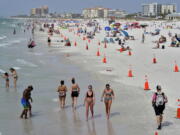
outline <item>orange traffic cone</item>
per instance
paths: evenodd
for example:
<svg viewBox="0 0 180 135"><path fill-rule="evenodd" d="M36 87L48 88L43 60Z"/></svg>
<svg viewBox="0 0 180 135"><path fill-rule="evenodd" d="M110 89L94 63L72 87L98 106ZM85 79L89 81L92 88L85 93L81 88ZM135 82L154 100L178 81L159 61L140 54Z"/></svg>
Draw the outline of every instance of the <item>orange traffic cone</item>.
<svg viewBox="0 0 180 135"><path fill-rule="evenodd" d="M128 77L133 77L132 72L132 70L130 68L128 72Z"/></svg>
<svg viewBox="0 0 180 135"><path fill-rule="evenodd" d="M128 73L128 77L133 77L131 66L132 65L130 65Z"/></svg>
<svg viewBox="0 0 180 135"><path fill-rule="evenodd" d="M96 55L99 56L100 56L100 55L99 48Z"/></svg>
<svg viewBox="0 0 180 135"><path fill-rule="evenodd" d="M156 64L157 62L155 54L154 53L153 63Z"/></svg>
<svg viewBox="0 0 180 135"><path fill-rule="evenodd" d="M144 84L144 90L150 90L148 81L147 76L145 76L145 80L146 80Z"/></svg>
<svg viewBox="0 0 180 135"><path fill-rule="evenodd" d="M107 63L106 56L104 54L103 63Z"/></svg>
<svg viewBox="0 0 180 135"><path fill-rule="evenodd" d="M92 41L89 39L88 42L89 43Z"/></svg>
<svg viewBox="0 0 180 135"><path fill-rule="evenodd" d="M158 132L156 130L155 135L158 135Z"/></svg>
<svg viewBox="0 0 180 135"><path fill-rule="evenodd" d="M74 46L77 46L76 40L74 43Z"/></svg>
<svg viewBox="0 0 180 135"><path fill-rule="evenodd" d="M123 52L123 48L119 48L121 49L118 51Z"/></svg>
<svg viewBox="0 0 180 135"><path fill-rule="evenodd" d="M104 46L104 48L107 48L107 45L105 41Z"/></svg>
<svg viewBox="0 0 180 135"><path fill-rule="evenodd" d="M153 63L156 64L157 62L156 57L153 58Z"/></svg>
<svg viewBox="0 0 180 135"><path fill-rule="evenodd" d="M180 99L178 99L178 103L177 114L177 118L180 119Z"/></svg>
<svg viewBox="0 0 180 135"><path fill-rule="evenodd" d="M86 50L88 50L89 49L87 43L86 46Z"/></svg>
<svg viewBox="0 0 180 135"><path fill-rule="evenodd" d="M129 49L128 55L131 56L132 54L130 50Z"/></svg>
<svg viewBox="0 0 180 135"><path fill-rule="evenodd" d="M179 69L177 64L175 60L174 72L179 72Z"/></svg>

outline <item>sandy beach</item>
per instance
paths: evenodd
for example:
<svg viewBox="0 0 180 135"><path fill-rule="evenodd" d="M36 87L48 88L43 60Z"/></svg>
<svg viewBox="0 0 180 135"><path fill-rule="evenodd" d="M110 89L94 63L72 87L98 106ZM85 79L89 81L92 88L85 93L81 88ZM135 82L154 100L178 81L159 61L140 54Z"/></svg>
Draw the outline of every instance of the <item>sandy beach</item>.
<svg viewBox="0 0 180 135"><path fill-rule="evenodd" d="M35 33L34 39L37 45L34 49L29 49L22 43L18 48L17 45L7 48L2 48L6 51L13 50L17 51L16 55L8 54L11 64L7 66L13 65L20 68L18 72L21 77L19 81L17 91L14 91L12 88L8 91L2 86L0 102L4 104L0 104L0 115L0 133L8 135L16 134L21 135L60 135L98 135L102 134L107 135L153 135L156 131L157 126L154 111L151 102L151 98L155 89L157 84L161 85L169 100L164 113L164 118L163 129L159 131L159 135L179 135L180 131L180 120L176 118L177 99L180 98L178 82L179 80L179 73L173 71L175 62L180 63L179 56L179 48L175 48L169 47L171 41L168 35L169 30L173 34L178 33L180 29L167 29L162 26L160 35L155 36L145 35L145 43L141 42L144 29L130 29L126 31L130 34L134 36L135 40L127 40L125 44L131 47L132 56L128 56L128 51L120 52L116 50L121 48L117 42L107 44L107 48L104 48L104 43L100 42L104 39L106 33L103 28L108 25L106 20L98 20L103 30L96 34L95 38L89 42L86 40L82 40L83 36L82 33L80 37L66 29L59 29L62 34L70 39L72 47L65 47L63 42L58 42L64 39L58 33L50 37L52 41L51 46L47 46L47 31L43 32L39 32L38 27ZM60 110L59 106L58 95L56 91L60 80L64 79L67 86L70 87L70 81L72 77L76 77L81 89L80 97L78 99L78 107L76 111L72 111L71 104L70 92L68 92L67 105L64 110ZM26 120L22 120L18 118L22 108L20 104L20 100L23 90L28 84L32 84L35 88L32 96L34 100L33 107L33 118ZM86 122L85 117L85 109L82 105L88 84L92 84L96 95L95 114L95 118ZM115 100L113 101L110 120L106 120L104 103L99 101L106 82L110 84L115 93ZM161 35L167 36L167 42L160 45L165 45L166 49L151 49L156 45L153 41L158 40ZM158 25L155 27L152 22L138 22L148 24L146 31L151 32L157 29ZM151 90L147 91L144 90L145 74L148 78L149 84ZM134 77L128 77L129 64L131 65ZM154 53L158 62L154 65L152 61ZM108 63L101 63L105 54ZM180 25L180 22L173 22L168 24L176 23L176 26ZM98 48L101 56L96 56ZM8 113L4 116L5 113L10 111L15 113ZM73 46L76 40L77 46ZM163 22L156 22L157 25ZM126 23L126 21L121 21L121 23ZM99 41L102 45L97 45ZM85 49L88 44L88 50ZM7 68L4 65L3 69Z"/></svg>

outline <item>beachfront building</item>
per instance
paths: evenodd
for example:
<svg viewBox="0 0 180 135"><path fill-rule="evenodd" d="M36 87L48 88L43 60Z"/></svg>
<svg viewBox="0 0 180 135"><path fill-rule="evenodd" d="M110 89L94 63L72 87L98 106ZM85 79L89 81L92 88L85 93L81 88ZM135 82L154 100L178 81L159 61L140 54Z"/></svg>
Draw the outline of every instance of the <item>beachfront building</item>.
<svg viewBox="0 0 180 135"><path fill-rule="evenodd" d="M107 18L108 16L108 10L110 9L106 8L100 7L97 7L93 8L87 8L83 9L83 12L82 13L84 18Z"/></svg>
<svg viewBox="0 0 180 135"><path fill-rule="evenodd" d="M108 12L108 17L122 18L123 18L128 14L123 10L118 10L120 9L111 10L111 8Z"/></svg>
<svg viewBox="0 0 180 135"><path fill-rule="evenodd" d="M168 14L166 17L166 19L171 20L180 20L180 13L174 13L172 14Z"/></svg>
<svg viewBox="0 0 180 135"><path fill-rule="evenodd" d="M41 16L45 16L49 13L49 9L48 6L43 6L39 9L41 9Z"/></svg>
<svg viewBox="0 0 180 135"><path fill-rule="evenodd" d="M142 15L145 16L151 16L149 17L155 16L153 17L157 16L160 16L169 14L177 12L176 11L176 4L161 4L155 3L151 3L149 4L143 4L142 7Z"/></svg>
<svg viewBox="0 0 180 135"><path fill-rule="evenodd" d="M31 11L31 16L34 17L46 17L48 15L49 11L48 6L43 6L39 8L32 8Z"/></svg>
<svg viewBox="0 0 180 135"><path fill-rule="evenodd" d="M165 15L175 13L176 11L176 5L174 4L168 4L164 5L161 5L161 14Z"/></svg>

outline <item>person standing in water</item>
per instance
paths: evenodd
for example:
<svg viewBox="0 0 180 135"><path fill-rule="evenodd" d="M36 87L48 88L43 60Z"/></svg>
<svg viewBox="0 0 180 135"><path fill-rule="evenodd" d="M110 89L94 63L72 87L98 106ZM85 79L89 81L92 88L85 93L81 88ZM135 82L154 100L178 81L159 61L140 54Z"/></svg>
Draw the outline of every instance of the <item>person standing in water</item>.
<svg viewBox="0 0 180 135"><path fill-rule="evenodd" d="M95 93L93 92L92 85L89 85L88 88L88 90L85 96L84 103L84 104L86 108L86 119L88 122L89 110L90 109L92 117L93 119L94 115L94 110L93 109L95 102Z"/></svg>
<svg viewBox="0 0 180 135"><path fill-rule="evenodd" d="M24 118L27 119L28 107L29 109L28 105L28 101L27 103L28 99L28 93L29 89L27 88L23 91L23 95L21 99L21 103L24 109L23 110L20 116L20 118Z"/></svg>
<svg viewBox="0 0 180 135"><path fill-rule="evenodd" d="M4 73L2 77L6 80L5 86L7 87L5 88L9 88L9 75L6 71L6 73Z"/></svg>
<svg viewBox="0 0 180 135"><path fill-rule="evenodd" d="M14 88L18 87L17 86L17 84L18 76L16 70L13 68L11 68L9 69L12 74L11 76L13 77L14 81Z"/></svg>
<svg viewBox="0 0 180 135"><path fill-rule="evenodd" d="M114 91L111 89L109 84L106 84L106 87L103 92L101 98L101 100L102 102L104 97L104 100L106 112L107 119L109 119L110 115L110 113L112 101L114 98Z"/></svg>
<svg viewBox="0 0 180 135"><path fill-rule="evenodd" d="M21 104L22 104L24 108L20 116L20 118L23 118L23 116L26 120L27 118L28 110L29 112L29 117L33 116L32 115L32 111L31 113L32 107L29 100L31 100L32 103L33 101L31 95L31 91L33 90L33 86L31 85L29 85L28 88L27 88L23 91L23 95L21 99Z"/></svg>
<svg viewBox="0 0 180 135"><path fill-rule="evenodd" d="M71 82L72 81L71 93L72 101L72 108L75 109L76 109L77 101L77 99L79 95L80 89L78 85L78 84L75 83L75 78L72 78Z"/></svg>
<svg viewBox="0 0 180 135"><path fill-rule="evenodd" d="M65 107L65 103L67 88L65 84L64 86L64 80L61 80L60 83L61 85L58 87L57 92L59 93L60 107L63 108Z"/></svg>
<svg viewBox="0 0 180 135"><path fill-rule="evenodd" d="M27 89L28 89L27 96L28 99L27 99L27 104L28 104L28 111L29 111L29 115L31 117L32 116L32 106L31 103L33 102L33 100L31 96L31 93L33 89L33 86L31 85L29 85ZM31 103L30 103L31 102Z"/></svg>
<svg viewBox="0 0 180 135"><path fill-rule="evenodd" d="M14 28L13 34L15 35L16 33L16 29Z"/></svg>

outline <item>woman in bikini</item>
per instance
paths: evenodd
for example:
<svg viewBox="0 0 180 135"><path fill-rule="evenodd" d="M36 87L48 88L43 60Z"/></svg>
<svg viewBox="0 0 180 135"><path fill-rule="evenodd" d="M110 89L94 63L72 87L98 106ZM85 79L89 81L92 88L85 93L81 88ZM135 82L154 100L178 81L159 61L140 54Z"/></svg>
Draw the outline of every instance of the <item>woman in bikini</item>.
<svg viewBox="0 0 180 135"><path fill-rule="evenodd" d="M58 88L57 92L59 93L60 107L63 108L65 107L65 103L67 88L65 84L64 86L64 80L61 80L60 83L61 84Z"/></svg>
<svg viewBox="0 0 180 135"><path fill-rule="evenodd" d="M11 68L9 69L12 74L11 76L14 78L14 88L18 87L17 86L17 84L18 76L16 70L13 68Z"/></svg>
<svg viewBox="0 0 180 135"><path fill-rule="evenodd" d="M71 93L72 101L72 105L73 109L76 109L77 101L77 99L79 95L80 89L78 85L78 84L75 83L75 78L72 78L72 82Z"/></svg>
<svg viewBox="0 0 180 135"><path fill-rule="evenodd" d="M104 97L105 109L106 107L106 113L107 119L109 119L111 106L112 102L112 99L114 99L114 91L111 89L109 84L106 84L106 88L104 90L102 94L101 100L102 102Z"/></svg>
<svg viewBox="0 0 180 135"><path fill-rule="evenodd" d="M92 85L89 85L88 88L88 90L85 97L84 104L86 107L86 119L88 122L89 109L90 109L92 117L93 118L94 117L94 113L93 109L95 102L95 95L92 89Z"/></svg>

